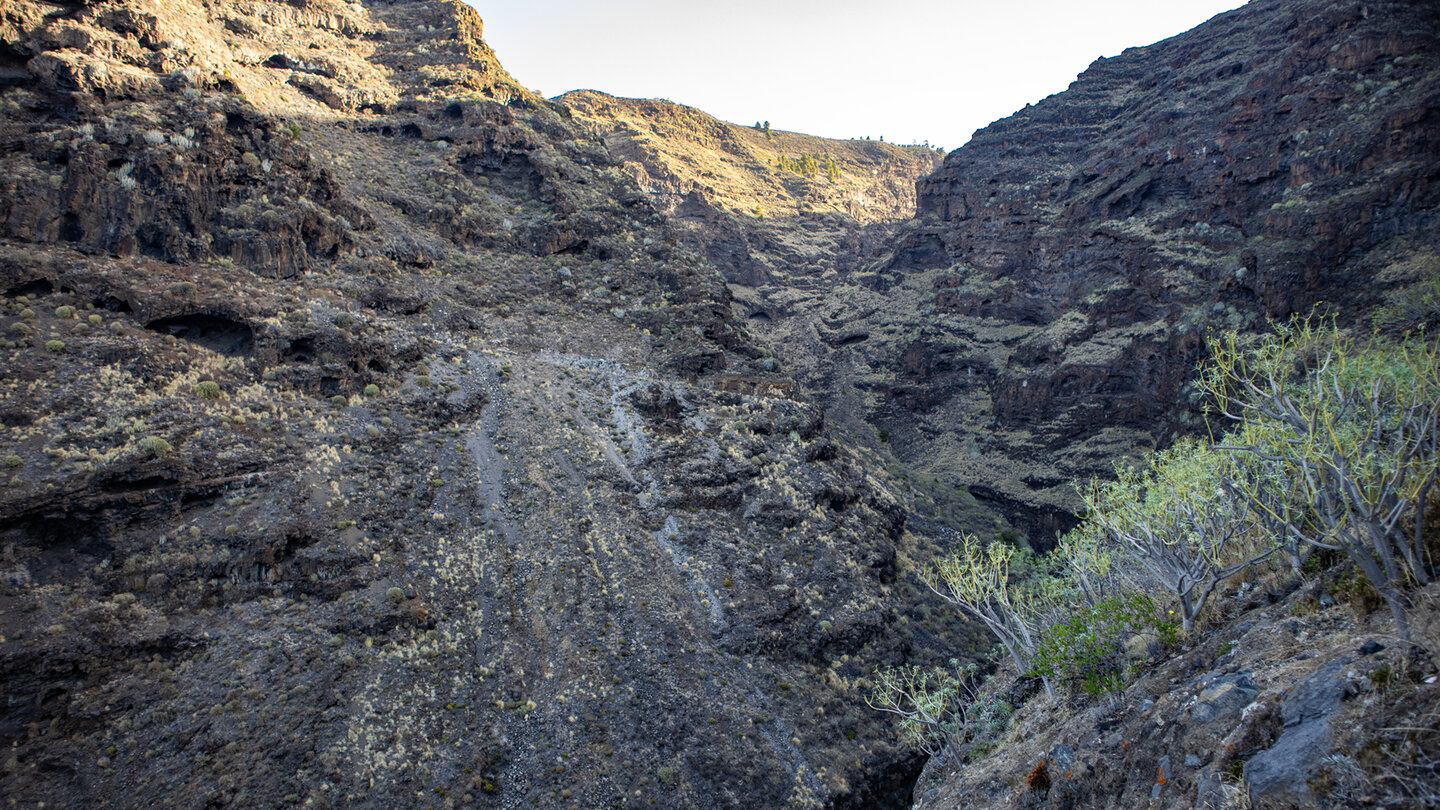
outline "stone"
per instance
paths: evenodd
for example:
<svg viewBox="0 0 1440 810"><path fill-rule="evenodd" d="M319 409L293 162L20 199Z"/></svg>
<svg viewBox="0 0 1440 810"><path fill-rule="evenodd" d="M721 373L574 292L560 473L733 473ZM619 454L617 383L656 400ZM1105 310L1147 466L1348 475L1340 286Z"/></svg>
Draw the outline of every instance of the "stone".
<svg viewBox="0 0 1440 810"><path fill-rule="evenodd" d="M1350 663L1349 659L1339 659L1323 666L1296 685L1285 697L1280 706L1284 730L1270 747L1247 760L1244 767L1245 782L1254 797L1261 800L1291 802L1302 806L1313 805L1316 798L1310 783L1335 745L1329 719L1346 695L1347 685L1343 672Z"/></svg>
<svg viewBox="0 0 1440 810"><path fill-rule="evenodd" d="M1227 716L1237 714L1243 708L1251 703L1260 692L1259 687L1252 681L1249 673L1236 673L1236 674L1213 676L1201 676L1201 689L1189 711L1191 721L1204 723L1222 715Z"/></svg>

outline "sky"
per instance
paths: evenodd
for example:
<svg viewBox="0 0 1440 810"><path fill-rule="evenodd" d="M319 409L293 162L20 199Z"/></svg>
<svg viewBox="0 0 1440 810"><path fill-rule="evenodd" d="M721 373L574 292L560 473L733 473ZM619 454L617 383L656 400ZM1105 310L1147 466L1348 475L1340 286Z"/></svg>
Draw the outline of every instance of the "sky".
<svg viewBox="0 0 1440 810"><path fill-rule="evenodd" d="M959 147L977 129L1067 87L1094 59L1176 35L1246 0L940 0L701 0L467 0L485 19L485 37L508 71L521 83L550 97L575 89L594 89L625 97L670 99L742 125L768 120L774 128L834 138L883 137L890 142Z"/></svg>

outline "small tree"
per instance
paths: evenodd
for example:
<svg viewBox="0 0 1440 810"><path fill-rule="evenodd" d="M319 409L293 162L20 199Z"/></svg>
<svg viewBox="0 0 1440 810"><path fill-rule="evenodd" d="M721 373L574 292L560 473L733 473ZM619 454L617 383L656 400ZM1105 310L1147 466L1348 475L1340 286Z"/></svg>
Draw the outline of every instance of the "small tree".
<svg viewBox="0 0 1440 810"><path fill-rule="evenodd" d="M1054 554L1065 562L1085 602L1089 604L1097 603L1108 596L1117 586L1118 573L1114 550L1106 540L1105 532L1089 522L1083 522L1060 539Z"/></svg>
<svg viewBox="0 0 1440 810"><path fill-rule="evenodd" d="M968 710L978 694L974 681L974 665L956 675L940 667L928 669L913 666L879 669L874 672L875 684L865 702L873 709L899 716L901 736L931 756L938 756L947 746L957 752L966 739Z"/></svg>
<svg viewBox="0 0 1440 810"><path fill-rule="evenodd" d="M1012 581L1011 564L1018 551L1014 548L999 541L983 547L973 535L962 534L958 548L926 572L921 579L932 591L970 616L982 622L1004 647L1021 673L1028 672L1039 641L1041 626L1045 618L1061 600L1060 582L1042 573L1028 582ZM1044 679L1046 692L1053 695L1049 680Z"/></svg>
<svg viewBox="0 0 1440 810"><path fill-rule="evenodd" d="M1229 456L1189 438L1155 455L1145 471L1122 465L1117 468L1117 480L1106 483L1094 482L1082 493L1092 530L1102 531L1178 600L1183 629L1188 633L1216 586L1226 577L1271 555L1275 547L1249 518L1244 505L1234 500L1223 488Z"/></svg>
<svg viewBox="0 0 1440 810"><path fill-rule="evenodd" d="M1427 584L1433 579L1424 542L1427 501L1440 473L1440 345L1409 334L1398 341L1375 338L1355 340L1324 321L1304 318L1248 349L1233 332L1211 343L1213 362L1202 383L1224 415L1241 424L1221 447L1252 456L1272 471L1268 478L1239 476L1229 487L1252 508L1290 536L1317 546L1342 548L1387 602L1401 637L1409 641L1407 583ZM1303 502L1305 510L1277 509L1275 503Z"/></svg>

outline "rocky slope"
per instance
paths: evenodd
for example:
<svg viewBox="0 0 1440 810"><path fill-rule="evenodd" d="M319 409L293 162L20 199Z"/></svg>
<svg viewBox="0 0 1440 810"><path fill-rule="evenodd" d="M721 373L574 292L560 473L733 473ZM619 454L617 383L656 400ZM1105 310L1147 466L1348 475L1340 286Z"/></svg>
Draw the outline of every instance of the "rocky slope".
<svg viewBox="0 0 1440 810"><path fill-rule="evenodd" d="M757 288L778 297L804 297L807 291L832 287L835 279L893 235L899 224L915 215L915 181L938 167L941 154L929 148L860 140L833 140L778 130L763 130L722 122L701 111L662 100L621 99L593 91L575 91L559 98L625 162L654 204L685 237L739 289Z"/></svg>
<svg viewBox="0 0 1440 810"><path fill-rule="evenodd" d="M593 807L883 807L903 804L920 763L860 701L856 684L878 663L935 659L972 646L973 630L928 607L901 570L936 550L906 528L917 500L839 430L735 317L724 277L668 203L654 204L625 144L599 137L564 105L537 98L507 75L484 42L476 13L456 2L17 2L0 7L0 285L3 296L0 583L0 792L22 806ZM925 163L910 151L860 146L840 158L849 174L872 162ZM787 177L759 194L803 198ZM847 185L874 195L877 179Z"/></svg>
<svg viewBox="0 0 1440 810"><path fill-rule="evenodd" d="M1209 629L1149 667L1123 692L1096 697L1070 693L1050 700L1033 684L1002 679L1008 688L993 690L1022 705L999 738L930 761L915 790L915 810L1057 808L1162 808L1214 810L1249 808L1434 808L1440 800L1440 775L1433 765L1440 754L1440 686L1435 667L1440 651L1440 590L1433 586L1416 593L1415 639L1426 651L1414 655L1394 635L1392 621L1350 578L1331 571L1302 584L1253 572L1242 582L1228 584Z"/></svg>
<svg viewBox="0 0 1440 810"><path fill-rule="evenodd" d="M904 807L921 762L861 700L874 665L939 661L977 649L977 631L921 595L912 575L957 528L1019 539L995 506L1042 546L1073 510L1068 481L1195 425L1184 385L1208 325L1251 327L1326 299L1346 318L1436 274L1437 15L1427 4L1260 0L1179 38L1096 64L1069 90L990 127L937 168L929 149L753 131L677 105L582 93L542 100L503 71L470 8L452 1L15 2L0 7L0 570L0 792L22 806L339 807ZM1025 722L1039 745L1089 737L1089 718L1046 725L1037 702ZM1013 773L946 788L966 804ZM1216 669L1205 662L1162 675L1179 683ZM1134 798L1137 787L1089 795Z"/></svg>
<svg viewBox="0 0 1440 810"><path fill-rule="evenodd" d="M918 185L918 214L881 260L871 260L778 322L771 307L752 325L769 341L796 348L793 370L836 412L852 411L888 434L894 454L913 469L1005 508L1043 548L1076 507L1070 481L1107 472L1113 460L1200 427L1198 404L1186 387L1209 327L1255 329L1323 302L1346 321L1436 273L1437 206L1440 202L1440 52L1434 47L1440 23L1433 3L1257 0L1178 37L1094 63L1069 89L983 129ZM761 293L740 289L736 298L749 301Z"/></svg>

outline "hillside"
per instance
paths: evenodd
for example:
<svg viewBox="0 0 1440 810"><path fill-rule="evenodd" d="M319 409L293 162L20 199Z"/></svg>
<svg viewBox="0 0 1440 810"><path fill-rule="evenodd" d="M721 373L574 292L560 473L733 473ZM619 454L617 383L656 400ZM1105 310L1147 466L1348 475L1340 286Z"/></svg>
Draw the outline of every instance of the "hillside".
<svg viewBox="0 0 1440 810"><path fill-rule="evenodd" d="M811 291L828 289L840 275L877 249L915 212L915 181L939 166L940 154L928 148L859 140L836 141L779 130L764 131L719 121L700 111L667 101L620 99L592 91L576 91L559 98L634 172L637 182L686 242L690 243L739 290L766 289L791 307L800 305ZM746 297L747 315L771 317L766 306Z"/></svg>
<svg viewBox="0 0 1440 810"><path fill-rule="evenodd" d="M1433 720L1432 663L1406 657L1338 562L1300 582L1238 577L1221 587L1215 618L1116 699L1042 700L1036 682L1006 671L986 688L1016 709L992 748L927 759L865 702L878 667L982 662L994 639L932 594L916 576L966 534L1044 551L1081 509L1072 483L1204 427L1192 376L1210 326L1253 332L1319 303L1347 326L1440 280L1440 10L1400 0L1258 0L1175 38L1095 63L1067 90L993 124L956 152L754 129L667 101L623 99L588 89L545 100L503 69L474 10L456 0L13 1L0 5L0 741L0 793L19 807L450 807L890 808L1207 806L1253 757L1283 746L1293 683L1335 729L1333 753L1384 727ZM1018 791L1038 762L1089 768L1066 790ZM1419 622L1434 620L1434 588L1417 596ZM1379 666L1421 681L1390 691Z"/></svg>
<svg viewBox="0 0 1440 810"><path fill-rule="evenodd" d="M847 274L791 318L752 321L756 332L778 345L797 346L793 371L835 411L849 411L888 435L897 458L948 486L964 486L1024 526L1032 542L1046 548L1078 507L1070 481L1109 473L1111 463L1201 428L1200 402L1188 386L1209 328L1255 331L1321 303L1347 323L1434 275L1440 198L1440 56L1434 46L1440 22L1430 4L1261 0L1172 39L1096 62L1067 89L982 130L918 185L918 213L882 256ZM736 290L738 300L767 299L759 290Z"/></svg>
<svg viewBox="0 0 1440 810"><path fill-rule="evenodd" d="M814 800L835 807L902 806L921 763L859 699L854 683L880 661L950 654L975 640L961 621L941 616L905 638L887 632L924 608L919 591L896 574L928 541L906 531L909 496L839 430L735 317L723 275L649 197L626 154L508 76L484 41L477 14L456 2L112 3L11 2L1 7L0 290L5 290L0 398L6 485L0 493L3 794L34 806L584 806L755 807ZM762 194L767 206L790 188L780 181Z"/></svg>

